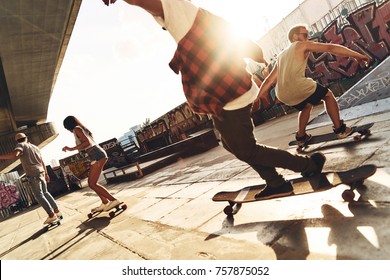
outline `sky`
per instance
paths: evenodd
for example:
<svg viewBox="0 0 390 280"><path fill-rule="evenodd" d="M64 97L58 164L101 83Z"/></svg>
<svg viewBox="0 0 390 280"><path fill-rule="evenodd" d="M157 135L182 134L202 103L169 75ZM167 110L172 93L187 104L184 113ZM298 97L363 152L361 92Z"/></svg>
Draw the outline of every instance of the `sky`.
<svg viewBox="0 0 390 280"><path fill-rule="evenodd" d="M62 122L67 115L74 115L92 131L97 142L101 142L114 138L118 138L136 125L141 125L147 118L152 121L186 101L181 86L180 76L175 74L168 66L177 45L167 32L162 30L153 17L139 7L130 5L121 0L108 7L98 0L83 0L53 91L49 105L47 121L55 124L59 134L57 138L42 149L43 159L48 166L54 159L59 160L75 153L61 152L62 147L66 145L71 147L75 145L73 134L63 128ZM226 19L244 34L254 40L258 39L296 8L304 0L192 0L194 4L210 11Z"/></svg>

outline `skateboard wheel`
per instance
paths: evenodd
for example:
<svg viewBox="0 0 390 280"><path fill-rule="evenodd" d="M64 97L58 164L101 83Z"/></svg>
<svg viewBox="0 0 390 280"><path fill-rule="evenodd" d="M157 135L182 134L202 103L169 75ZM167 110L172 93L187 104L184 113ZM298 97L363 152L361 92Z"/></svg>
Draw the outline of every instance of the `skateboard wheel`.
<svg viewBox="0 0 390 280"><path fill-rule="evenodd" d="M229 216L232 215L233 211L233 207L231 206L226 206L224 209L224 213Z"/></svg>
<svg viewBox="0 0 390 280"><path fill-rule="evenodd" d="M127 205L125 203L122 207L122 210L126 210L127 209Z"/></svg>
<svg viewBox="0 0 390 280"><path fill-rule="evenodd" d="M360 141L362 137L360 136L362 135L357 135L353 137L353 140L356 141Z"/></svg>
<svg viewBox="0 0 390 280"><path fill-rule="evenodd" d="M355 194L352 190L345 190L342 194L342 199L343 197L344 201L351 202L354 200Z"/></svg>
<svg viewBox="0 0 390 280"><path fill-rule="evenodd" d="M91 214L93 213L89 213L88 216L89 219L91 219L93 215Z"/></svg>
<svg viewBox="0 0 390 280"><path fill-rule="evenodd" d="M299 153L302 152L303 148L301 147L299 147L295 150Z"/></svg>
<svg viewBox="0 0 390 280"><path fill-rule="evenodd" d="M115 217L115 213L114 212L110 212L109 214L110 218L111 218Z"/></svg>

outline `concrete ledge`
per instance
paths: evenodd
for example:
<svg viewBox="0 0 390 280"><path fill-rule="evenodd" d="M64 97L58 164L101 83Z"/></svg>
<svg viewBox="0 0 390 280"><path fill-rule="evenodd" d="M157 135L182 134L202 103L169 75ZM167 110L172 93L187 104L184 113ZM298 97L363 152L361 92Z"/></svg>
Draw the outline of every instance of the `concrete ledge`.
<svg viewBox="0 0 390 280"><path fill-rule="evenodd" d="M187 157L204 152L219 145L213 129L206 129L193 134L189 138L149 153L142 155L134 160L137 162L121 167L106 171L103 175L108 184L135 180L143 176L154 172L164 167L174 163L180 158ZM135 171L133 167L137 167Z"/></svg>

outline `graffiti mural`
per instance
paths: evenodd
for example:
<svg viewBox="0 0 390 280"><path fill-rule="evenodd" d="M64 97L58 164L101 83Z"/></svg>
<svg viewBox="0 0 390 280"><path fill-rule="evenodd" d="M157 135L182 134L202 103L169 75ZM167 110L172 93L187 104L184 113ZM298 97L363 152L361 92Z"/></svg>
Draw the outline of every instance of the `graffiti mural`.
<svg viewBox="0 0 390 280"><path fill-rule="evenodd" d="M19 191L17 190L16 186L10 184L6 184L6 182L0 182L0 209L5 209L9 208L12 205L16 204L20 199Z"/></svg>
<svg viewBox="0 0 390 280"><path fill-rule="evenodd" d="M188 133L194 130L195 128L209 120L207 116L194 114L187 103L184 103L167 113L168 118L168 122L170 129L172 141L175 142L182 140L186 138Z"/></svg>
<svg viewBox="0 0 390 280"><path fill-rule="evenodd" d="M64 175L65 182L68 184L69 188L73 188L73 185L79 185L82 179L88 178L89 166L90 168L90 163L89 159L84 154L78 153L77 154L64 158L59 161Z"/></svg>
<svg viewBox="0 0 390 280"><path fill-rule="evenodd" d="M323 42L339 44L370 56L373 64L378 64L382 61L389 55L390 43L390 2L386 2L377 7L374 3L369 4L349 14L346 18L347 24L340 28L336 20L325 30L319 35L311 40ZM326 86L345 78L349 78L365 70L360 66L356 60L345 57L332 55L328 53L320 54L312 53L309 57L308 69L306 74Z"/></svg>
<svg viewBox="0 0 390 280"><path fill-rule="evenodd" d="M193 113L187 103L183 103L154 121L149 125L145 127L141 130L136 132L137 139L143 152L148 152L168 145L186 139L188 135L204 128L203 126L210 122L210 119L206 116Z"/></svg>
<svg viewBox="0 0 390 280"><path fill-rule="evenodd" d="M108 160L103 169L107 169L113 167L120 167L125 165L129 163L128 162L124 151L120 144L116 138L114 138L98 144L106 151L108 158Z"/></svg>

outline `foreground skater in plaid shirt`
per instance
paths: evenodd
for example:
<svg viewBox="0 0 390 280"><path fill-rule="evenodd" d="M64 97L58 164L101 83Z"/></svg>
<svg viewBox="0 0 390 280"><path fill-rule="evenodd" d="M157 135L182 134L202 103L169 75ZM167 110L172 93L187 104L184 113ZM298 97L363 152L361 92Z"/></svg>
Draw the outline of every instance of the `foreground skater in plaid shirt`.
<svg viewBox="0 0 390 280"><path fill-rule="evenodd" d="M247 163L266 181L267 187L257 195L257 199L266 199L286 195L294 192L291 183L287 181L276 171L276 167L288 169L299 172L304 176L311 176L321 172L325 161L324 155L320 153L314 153L310 157L294 155L286 151L263 145L257 143L253 133L254 127L251 117L252 102L257 98L259 89L246 70L245 58L250 58L261 63L265 63L261 48L250 40L235 36L228 23L219 17L185 0L124 0L129 4L138 6L151 14L162 27L169 32L178 45L174 56L169 65L174 72L181 75L184 92L188 103L195 113L211 115L216 129L220 132L223 146L241 160ZM102 0L106 5L113 4L114 0Z"/></svg>

